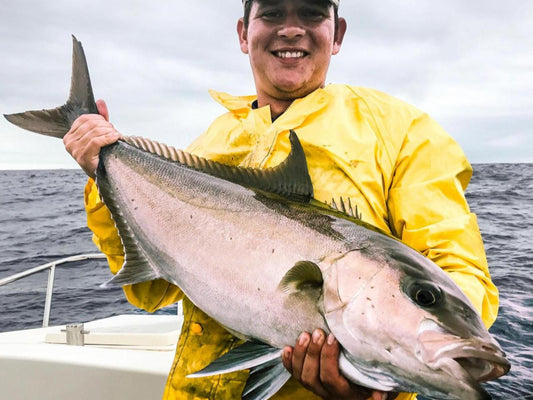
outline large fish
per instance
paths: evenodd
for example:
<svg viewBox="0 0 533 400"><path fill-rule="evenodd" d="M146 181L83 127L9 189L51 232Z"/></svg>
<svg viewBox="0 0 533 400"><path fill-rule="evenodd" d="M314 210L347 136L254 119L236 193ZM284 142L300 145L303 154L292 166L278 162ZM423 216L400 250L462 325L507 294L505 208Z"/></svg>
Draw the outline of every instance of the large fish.
<svg viewBox="0 0 533 400"><path fill-rule="evenodd" d="M144 139L130 137L102 149L96 174L98 188L116 223L126 254L124 266L110 282L120 286L162 277L180 287L195 305L247 342L192 376L203 376L250 368L251 373L243 393L245 399L269 399L290 377L282 365L280 355L284 346L294 344L300 332L319 328L334 334L341 344L340 367L344 375L355 383L379 390L416 392L439 399L479 400L491 398L479 382L496 379L511 368L500 347L488 332L470 302L447 274L425 257L399 241L354 217L314 200L304 152L295 133L289 136L292 149L286 160L276 168L264 170L229 167ZM51 136L62 137L80 114L97 113L82 45L74 38L73 72L70 97L65 105L54 109L6 115L7 119L20 127Z"/></svg>

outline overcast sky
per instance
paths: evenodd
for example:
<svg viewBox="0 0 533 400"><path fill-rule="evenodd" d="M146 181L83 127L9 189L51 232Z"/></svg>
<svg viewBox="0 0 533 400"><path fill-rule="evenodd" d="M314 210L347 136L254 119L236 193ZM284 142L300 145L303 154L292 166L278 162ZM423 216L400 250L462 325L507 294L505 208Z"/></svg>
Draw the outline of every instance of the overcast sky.
<svg viewBox="0 0 533 400"><path fill-rule="evenodd" d="M58 106L66 101L70 83L72 33L84 44L96 98L107 100L113 124L124 134L141 135L183 148L206 129L211 121L225 110L207 94L209 88L236 94L254 94L254 88L247 57L239 51L235 25L242 12L241 0L90 1L57 1L0 0L0 112L4 114ZM396 96L429 113L462 145L471 162L533 162L533 0L448 0L439 2L428 0L385 0L375 1L341 0L340 14L348 20L348 31L340 54L333 58L327 82L372 87ZM41 136L14 127L2 118L0 122L0 168L78 167L66 153L60 140Z"/></svg>

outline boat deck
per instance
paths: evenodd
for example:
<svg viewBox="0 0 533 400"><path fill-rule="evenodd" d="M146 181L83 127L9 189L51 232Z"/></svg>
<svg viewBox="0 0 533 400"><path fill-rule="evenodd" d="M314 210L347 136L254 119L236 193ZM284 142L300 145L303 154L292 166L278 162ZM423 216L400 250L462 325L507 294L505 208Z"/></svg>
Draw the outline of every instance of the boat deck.
<svg viewBox="0 0 533 400"><path fill-rule="evenodd" d="M182 322L182 315L121 315L91 322L84 324L84 330L90 332L84 336L85 346L67 345L63 326L24 330L0 333L0 398L14 400L25 399L56 400L71 399L90 400L99 399L103 400L112 399L144 400L161 398L174 355L176 345Z"/></svg>

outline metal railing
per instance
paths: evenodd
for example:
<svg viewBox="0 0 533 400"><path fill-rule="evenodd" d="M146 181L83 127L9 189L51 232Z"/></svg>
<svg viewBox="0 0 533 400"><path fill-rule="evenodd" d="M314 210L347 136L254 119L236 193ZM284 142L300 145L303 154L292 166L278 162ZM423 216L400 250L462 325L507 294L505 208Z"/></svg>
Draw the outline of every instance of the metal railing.
<svg viewBox="0 0 533 400"><path fill-rule="evenodd" d="M47 263L7 277L0 280L0 287L37 273L45 270L49 270L45 301L43 320L43 328L48 327L51 308L55 270L56 266L67 263L91 259L102 259L106 257L103 253L89 253L87 254L80 254L60 259Z"/></svg>

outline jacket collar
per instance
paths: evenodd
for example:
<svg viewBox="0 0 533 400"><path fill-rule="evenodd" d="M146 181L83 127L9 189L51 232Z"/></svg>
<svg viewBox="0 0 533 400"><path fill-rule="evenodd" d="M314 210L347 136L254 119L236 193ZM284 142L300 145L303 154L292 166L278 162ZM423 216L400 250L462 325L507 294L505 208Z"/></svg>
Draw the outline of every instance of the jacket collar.
<svg viewBox="0 0 533 400"><path fill-rule="evenodd" d="M209 93L214 100L223 106L231 112L238 118L246 118L251 109L251 105L254 100L256 100L256 96L234 96L227 93L213 90L209 90Z"/></svg>
<svg viewBox="0 0 533 400"><path fill-rule="evenodd" d="M327 103L331 95L326 88L322 89L318 89L303 98L297 99L290 106L285 113L281 115L278 119L292 119L291 115L299 119L313 113L323 108ZM220 92L213 90L209 90L209 93L213 99L230 111L237 119L246 119L252 110L252 103L258 98L254 95L250 96L234 96L224 92Z"/></svg>

